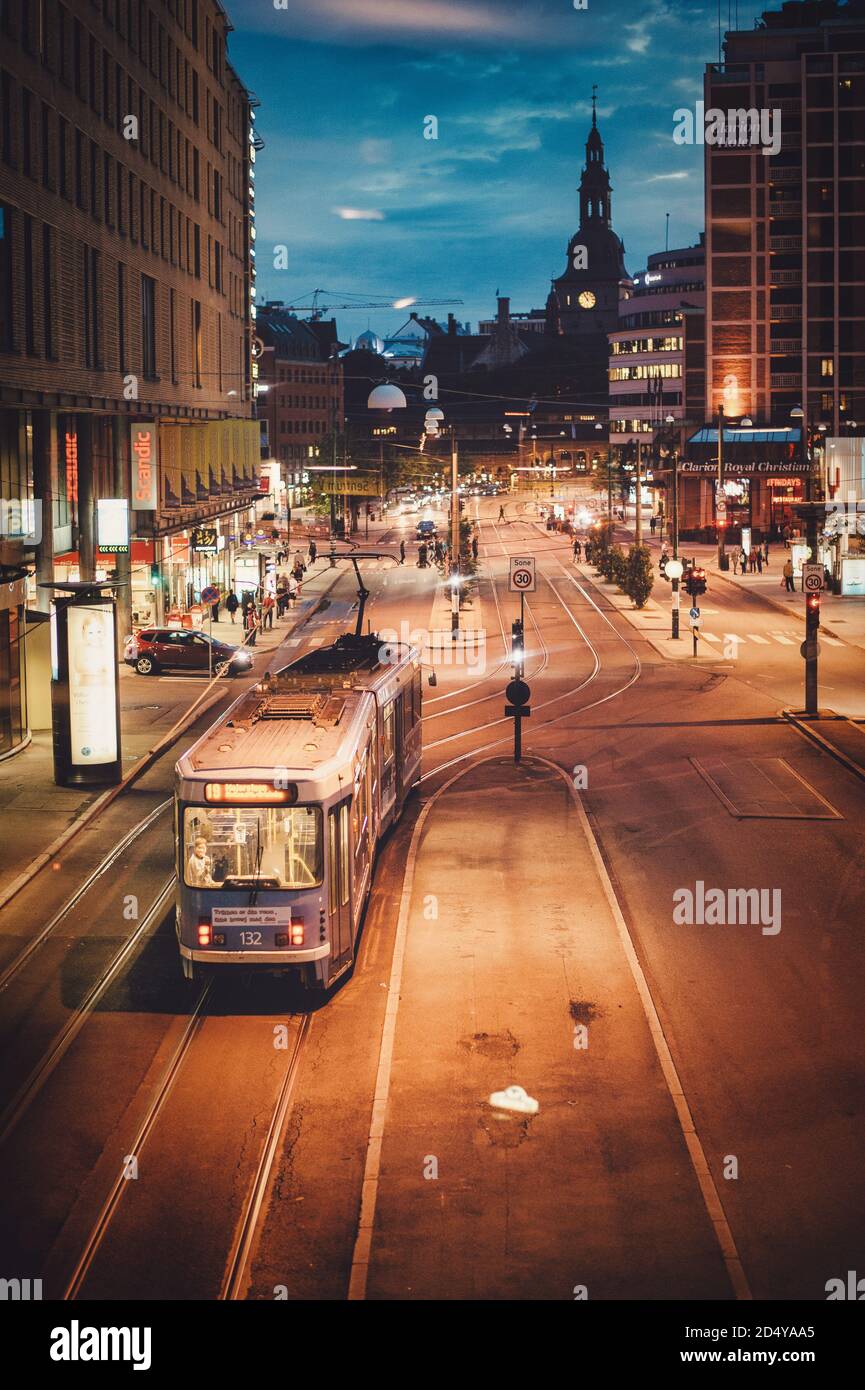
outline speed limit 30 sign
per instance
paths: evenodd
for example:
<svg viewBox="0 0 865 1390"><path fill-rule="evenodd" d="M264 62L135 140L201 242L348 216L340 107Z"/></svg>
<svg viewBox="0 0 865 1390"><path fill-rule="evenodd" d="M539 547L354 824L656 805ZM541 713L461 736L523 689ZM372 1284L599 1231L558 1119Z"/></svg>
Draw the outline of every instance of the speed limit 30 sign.
<svg viewBox="0 0 865 1390"><path fill-rule="evenodd" d="M532 593L536 592L536 573L534 556L522 557L511 556L510 560L509 587L509 592Z"/></svg>
<svg viewBox="0 0 865 1390"><path fill-rule="evenodd" d="M804 592L809 593L820 592L824 586L824 569L822 565L818 564L809 564L807 563L802 565L803 584Z"/></svg>

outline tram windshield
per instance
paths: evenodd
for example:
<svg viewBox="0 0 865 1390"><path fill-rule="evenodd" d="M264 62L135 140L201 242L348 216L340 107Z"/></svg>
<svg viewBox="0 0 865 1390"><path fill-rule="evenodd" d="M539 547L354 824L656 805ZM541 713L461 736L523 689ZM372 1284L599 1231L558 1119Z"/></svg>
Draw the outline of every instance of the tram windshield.
<svg viewBox="0 0 865 1390"><path fill-rule="evenodd" d="M322 837L320 808L303 806L258 808L252 807L187 807L184 811L184 876L187 886L197 888L267 888L296 890L316 886L322 881Z"/></svg>

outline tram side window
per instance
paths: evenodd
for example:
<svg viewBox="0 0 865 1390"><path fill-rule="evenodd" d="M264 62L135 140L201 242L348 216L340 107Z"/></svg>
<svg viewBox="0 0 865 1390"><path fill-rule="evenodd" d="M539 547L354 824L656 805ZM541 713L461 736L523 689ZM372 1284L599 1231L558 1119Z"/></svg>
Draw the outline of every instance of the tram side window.
<svg viewBox="0 0 865 1390"><path fill-rule="evenodd" d="M387 764L394 757L395 745L395 702L391 701L383 710L383 737L382 760L383 764Z"/></svg>
<svg viewBox="0 0 865 1390"><path fill-rule="evenodd" d="M420 670L415 673L412 685L413 701L413 723L420 722L422 711L422 678Z"/></svg>
<svg viewBox="0 0 865 1390"><path fill-rule="evenodd" d="M349 901L349 805L347 801L341 805L339 815L340 853L340 876L339 883L340 905L344 906Z"/></svg>
<svg viewBox="0 0 865 1390"><path fill-rule="evenodd" d="M338 809L333 809L329 814L328 844L330 868L329 883L329 909L332 914L349 902L349 802L343 802Z"/></svg>

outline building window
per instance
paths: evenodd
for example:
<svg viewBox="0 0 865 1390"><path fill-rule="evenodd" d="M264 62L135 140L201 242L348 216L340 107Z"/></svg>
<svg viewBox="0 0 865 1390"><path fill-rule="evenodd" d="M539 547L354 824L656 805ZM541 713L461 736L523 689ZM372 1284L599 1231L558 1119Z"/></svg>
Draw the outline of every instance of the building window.
<svg viewBox="0 0 865 1390"><path fill-rule="evenodd" d="M2 71L0 75L0 146L4 163L13 168L15 167L12 128L11 102L12 98L12 80L8 72Z"/></svg>
<svg viewBox="0 0 865 1390"><path fill-rule="evenodd" d="M84 209L84 137L81 131L76 128L75 135L75 175L76 203L79 208Z"/></svg>
<svg viewBox="0 0 865 1390"><path fill-rule="evenodd" d="M156 282L151 276L141 275L141 320L142 342L142 364L145 377L153 379L156 375L156 332L155 303Z"/></svg>
<svg viewBox="0 0 865 1390"><path fill-rule="evenodd" d="M169 341L171 382L177 384L176 355L175 330L176 320L176 296L174 288L169 288Z"/></svg>
<svg viewBox="0 0 865 1390"><path fill-rule="evenodd" d="M98 370L100 364L100 349L99 316L100 301L99 284L99 253L95 249L85 246L84 251L84 274L83 289L85 365Z"/></svg>
<svg viewBox="0 0 865 1390"><path fill-rule="evenodd" d="M192 300L191 305L191 321L193 364L193 384L196 388L200 388L202 384L202 326L201 305L199 301Z"/></svg>
<svg viewBox="0 0 865 1390"><path fill-rule="evenodd" d="M61 196L69 199L68 167L67 156L68 123L62 117L58 117L58 185Z"/></svg>
<svg viewBox="0 0 865 1390"><path fill-rule="evenodd" d="M0 350L7 352L14 352L13 285L14 281L12 245L13 231L13 212L7 204L0 203Z"/></svg>
<svg viewBox="0 0 865 1390"><path fill-rule="evenodd" d="M27 355L35 355L35 349L33 251L33 225L31 217L25 215L23 219L24 295L25 351Z"/></svg>
<svg viewBox="0 0 865 1390"><path fill-rule="evenodd" d="M32 134L33 112L33 97L30 91L22 88L22 121L21 138L22 148L22 170L25 175L32 176Z"/></svg>
<svg viewBox="0 0 865 1390"><path fill-rule="evenodd" d="M121 261L117 263L117 312L118 334L118 366L120 371L125 371L127 365L126 344L126 286L125 267Z"/></svg>
<svg viewBox="0 0 865 1390"><path fill-rule="evenodd" d="M834 377L834 359L830 358L822 358L821 360L820 371L821 377Z"/></svg>
<svg viewBox="0 0 865 1390"><path fill-rule="evenodd" d="M53 227L43 223L42 267L43 323L43 340L44 356L49 359L56 357L53 324Z"/></svg>

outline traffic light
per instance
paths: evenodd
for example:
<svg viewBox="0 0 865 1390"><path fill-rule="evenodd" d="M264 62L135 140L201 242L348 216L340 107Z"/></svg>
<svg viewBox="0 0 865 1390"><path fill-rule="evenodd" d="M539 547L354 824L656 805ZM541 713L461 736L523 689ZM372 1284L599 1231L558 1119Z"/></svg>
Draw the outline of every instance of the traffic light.
<svg viewBox="0 0 865 1390"><path fill-rule="evenodd" d="M512 661L515 668L522 673L524 658L524 641L522 620L517 619L512 622Z"/></svg>
<svg viewBox="0 0 865 1390"><path fill-rule="evenodd" d="M150 564L150 578L152 587L155 588L159 587L161 583L161 573L160 564L158 562Z"/></svg>
<svg viewBox="0 0 865 1390"><path fill-rule="evenodd" d="M707 588L707 577L705 569L691 565L686 571L684 578L686 591L692 598L696 598L705 593Z"/></svg>
<svg viewBox="0 0 865 1390"><path fill-rule="evenodd" d="M806 594L806 639L811 636L815 635L820 625L820 592Z"/></svg>

